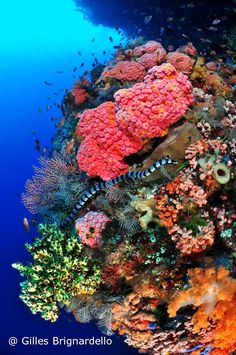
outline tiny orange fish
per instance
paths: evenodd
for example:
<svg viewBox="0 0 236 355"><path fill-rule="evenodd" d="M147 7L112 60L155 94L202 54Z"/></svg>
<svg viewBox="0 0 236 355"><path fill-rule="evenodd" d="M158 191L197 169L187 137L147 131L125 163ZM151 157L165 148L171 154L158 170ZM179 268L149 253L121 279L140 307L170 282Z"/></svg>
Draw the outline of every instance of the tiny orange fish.
<svg viewBox="0 0 236 355"><path fill-rule="evenodd" d="M66 152L69 154L71 154L72 150L74 146L75 141L73 137L67 144L65 148Z"/></svg>
<svg viewBox="0 0 236 355"><path fill-rule="evenodd" d="M61 127L63 127L65 122L65 118L63 117L60 122L59 125Z"/></svg>

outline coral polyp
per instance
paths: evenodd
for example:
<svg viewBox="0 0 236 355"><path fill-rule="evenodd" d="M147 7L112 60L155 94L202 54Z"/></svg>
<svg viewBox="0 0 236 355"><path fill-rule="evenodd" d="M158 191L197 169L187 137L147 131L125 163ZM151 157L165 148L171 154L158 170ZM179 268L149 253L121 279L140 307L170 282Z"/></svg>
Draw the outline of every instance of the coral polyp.
<svg viewBox="0 0 236 355"><path fill-rule="evenodd" d="M98 65L89 73L82 75L64 97L63 106L67 114L65 120L67 131L58 130L50 159L41 159L41 167L35 168L35 176L27 182L23 202L30 212L40 215L39 236L25 248L33 255L33 261L25 265L18 263L12 264L26 280L21 283L21 298L34 314L38 313L46 320L57 321L61 307L72 313L79 324L94 320L105 335L120 334L128 345L150 355L203 354L232 354L236 349L235 325L236 285L235 273L236 243L236 143L235 136L236 130L234 81L235 67L223 57L217 60L202 57L191 42L179 48L165 49L160 42L140 39L120 47L107 65Z"/></svg>

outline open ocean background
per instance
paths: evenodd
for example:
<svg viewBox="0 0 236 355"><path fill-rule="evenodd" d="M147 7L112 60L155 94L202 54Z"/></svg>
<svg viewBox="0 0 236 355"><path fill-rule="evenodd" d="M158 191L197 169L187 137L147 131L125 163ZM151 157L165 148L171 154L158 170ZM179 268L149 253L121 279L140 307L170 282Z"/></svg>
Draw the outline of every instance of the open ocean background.
<svg viewBox="0 0 236 355"><path fill-rule="evenodd" d="M32 218L20 201L19 194L23 191L26 179L32 176L32 164L37 164L37 160L40 154L35 148L35 139L40 139L41 148L46 146L50 149L51 138L55 131L54 123L50 118L61 115L61 111L53 103L61 103L63 92L57 96L53 94L61 89L70 88L79 74L90 68L93 60L91 53L94 52L98 60L103 61L109 58L102 55L103 50L111 50L114 43L120 41L114 29L100 26L94 26L83 18L82 14L75 9L75 5L72 0L42 0L38 2L27 0L0 1L0 104L1 126L0 132L1 192L1 257L0 261L1 285L1 316L0 355L55 354L136 354L137 352L126 345L116 336L112 336L113 346L86 346L79 348L75 347L29 346L18 345L14 347L8 346L8 338L14 336L20 339L25 336L29 337L50 338L54 336L74 338L102 337L95 324L83 325L79 324L68 314L62 315L57 323L51 323L42 319L37 315L32 315L24 303L19 299L20 289L19 282L23 281L18 272L11 268L11 264L16 261L26 262L30 258L24 247L25 242L30 242L32 237L36 235L36 230L31 230L30 236L25 232L22 221L24 217ZM48 87L44 83L45 79L54 85ZM113 44L109 41L108 36L113 36ZM74 65L78 67L77 72L73 72ZM53 106L50 110L46 110L47 105ZM80 69L81 62L85 62L84 67ZM60 74L56 73L57 69L64 72ZM38 108L42 108L42 113L38 113ZM83 54L80 58L78 50ZM91 43L93 36L95 41Z"/></svg>

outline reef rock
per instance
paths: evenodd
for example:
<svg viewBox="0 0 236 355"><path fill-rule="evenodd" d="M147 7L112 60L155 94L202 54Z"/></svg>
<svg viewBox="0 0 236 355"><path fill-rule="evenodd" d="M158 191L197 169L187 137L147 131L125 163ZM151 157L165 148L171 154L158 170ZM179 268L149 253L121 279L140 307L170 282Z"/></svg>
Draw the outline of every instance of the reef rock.
<svg viewBox="0 0 236 355"><path fill-rule="evenodd" d="M183 124L176 127L172 127L169 132L164 141L159 145L157 147L152 153L144 162L143 166L143 170L148 169L155 161L159 159L163 156L169 155L172 159L178 160L180 166L185 157L185 151L188 146L189 145L201 139L202 137L199 131L196 126L189 122L184 122ZM152 181L157 179L161 175L160 169L152 174L148 177L148 181ZM174 171L176 168L176 166L168 166L166 171Z"/></svg>

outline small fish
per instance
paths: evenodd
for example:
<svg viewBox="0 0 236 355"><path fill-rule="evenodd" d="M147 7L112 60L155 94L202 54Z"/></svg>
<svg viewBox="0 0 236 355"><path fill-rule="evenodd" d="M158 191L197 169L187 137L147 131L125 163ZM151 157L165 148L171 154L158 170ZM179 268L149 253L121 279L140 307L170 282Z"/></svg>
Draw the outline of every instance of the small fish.
<svg viewBox="0 0 236 355"><path fill-rule="evenodd" d="M74 73L77 69L76 65L73 69L73 71Z"/></svg>
<svg viewBox="0 0 236 355"><path fill-rule="evenodd" d="M214 21L213 19L212 25L216 25L220 23L222 21L219 19L215 19Z"/></svg>
<svg viewBox="0 0 236 355"><path fill-rule="evenodd" d="M75 141L73 137L67 144L65 148L65 149L68 154L71 154L72 151L74 146Z"/></svg>
<svg viewBox="0 0 236 355"><path fill-rule="evenodd" d="M81 52L79 51L78 50L78 55L81 56Z"/></svg>
<svg viewBox="0 0 236 355"><path fill-rule="evenodd" d="M83 61L80 66L81 67L83 67L85 63Z"/></svg>
<svg viewBox="0 0 236 355"><path fill-rule="evenodd" d="M169 49L167 50L171 52L174 51L174 46L173 45L169 45L167 49Z"/></svg>
<svg viewBox="0 0 236 355"><path fill-rule="evenodd" d="M46 108L47 112L48 111L52 108L51 105L47 105Z"/></svg>
<svg viewBox="0 0 236 355"><path fill-rule="evenodd" d="M50 86L51 86L53 85L54 84L47 81L44 81L44 84Z"/></svg>
<svg viewBox="0 0 236 355"><path fill-rule="evenodd" d="M103 51L103 54L106 54L106 51Z"/></svg>
<svg viewBox="0 0 236 355"><path fill-rule="evenodd" d="M37 139L35 139L35 149L39 151L40 151L40 141Z"/></svg>
<svg viewBox="0 0 236 355"><path fill-rule="evenodd" d="M63 126L65 122L65 118L63 116L60 122L59 121L59 126L62 127L63 127Z"/></svg>
<svg viewBox="0 0 236 355"><path fill-rule="evenodd" d="M181 35L185 38L189 38L190 37L185 34L183 34Z"/></svg>
<svg viewBox="0 0 236 355"><path fill-rule="evenodd" d="M173 21L173 17L168 17L166 20L169 22Z"/></svg>
<svg viewBox="0 0 236 355"><path fill-rule="evenodd" d="M57 70L56 73L60 74L65 72Z"/></svg>
<svg viewBox="0 0 236 355"><path fill-rule="evenodd" d="M212 26L208 27L207 29L214 32L218 31L218 29L216 27Z"/></svg>
<svg viewBox="0 0 236 355"><path fill-rule="evenodd" d="M36 133L37 132L33 130L32 129L31 134L35 135Z"/></svg>
<svg viewBox="0 0 236 355"><path fill-rule="evenodd" d="M42 113L42 109L40 108L38 108L38 112L41 114Z"/></svg>
<svg viewBox="0 0 236 355"><path fill-rule="evenodd" d="M195 4L194 4L190 2L190 3L185 6L188 8L194 8L195 6Z"/></svg>
<svg viewBox="0 0 236 355"><path fill-rule="evenodd" d="M113 41L113 39L110 35L109 39L112 43Z"/></svg>
<svg viewBox="0 0 236 355"><path fill-rule="evenodd" d="M118 45L113 46L114 49L119 49L121 47Z"/></svg>
<svg viewBox="0 0 236 355"><path fill-rule="evenodd" d="M29 233L30 232L30 228L28 219L25 217L24 217L23 221L23 225L26 232Z"/></svg>
<svg viewBox="0 0 236 355"><path fill-rule="evenodd" d="M47 148L48 147L44 147L42 151L42 156L45 157L46 156Z"/></svg>
<svg viewBox="0 0 236 355"><path fill-rule="evenodd" d="M36 224L36 217L33 217L31 220L31 224L33 228Z"/></svg>
<svg viewBox="0 0 236 355"><path fill-rule="evenodd" d="M203 347L203 345L201 344L197 344L199 345L194 346L191 348L186 350L182 350L181 353L190 353L198 349Z"/></svg>
<svg viewBox="0 0 236 355"><path fill-rule="evenodd" d="M160 36L162 36L165 30L164 27L160 27Z"/></svg>
<svg viewBox="0 0 236 355"><path fill-rule="evenodd" d="M212 41L208 39L204 38L201 37L200 40L202 43L212 43Z"/></svg>
<svg viewBox="0 0 236 355"><path fill-rule="evenodd" d="M152 15L148 15L150 16L145 16L144 19L144 23L146 24L150 23L151 19L152 19Z"/></svg>
<svg viewBox="0 0 236 355"><path fill-rule="evenodd" d="M95 38L93 37L91 42L93 43L95 40Z"/></svg>

